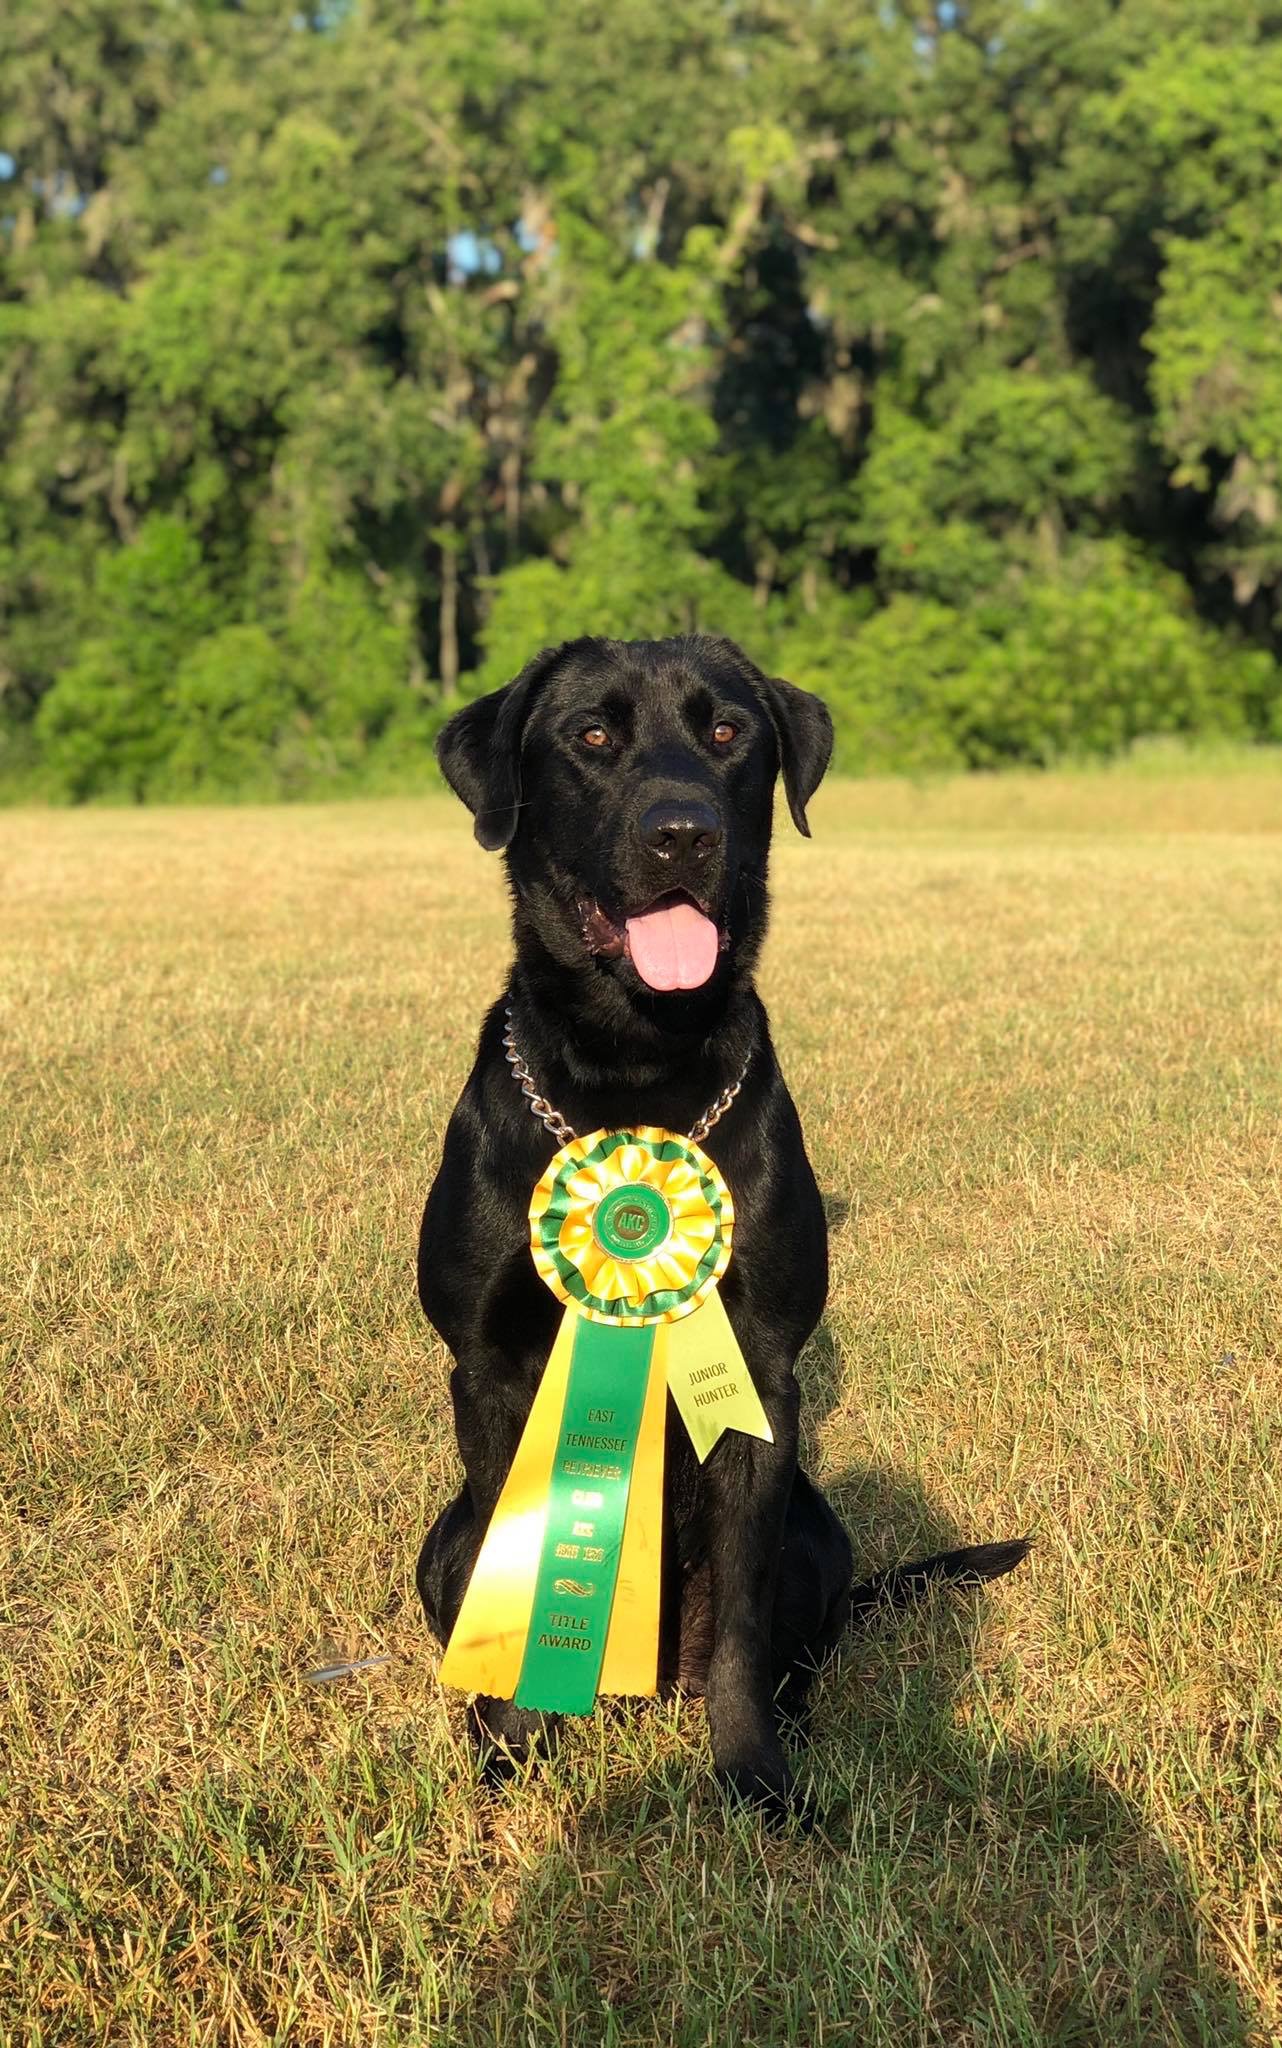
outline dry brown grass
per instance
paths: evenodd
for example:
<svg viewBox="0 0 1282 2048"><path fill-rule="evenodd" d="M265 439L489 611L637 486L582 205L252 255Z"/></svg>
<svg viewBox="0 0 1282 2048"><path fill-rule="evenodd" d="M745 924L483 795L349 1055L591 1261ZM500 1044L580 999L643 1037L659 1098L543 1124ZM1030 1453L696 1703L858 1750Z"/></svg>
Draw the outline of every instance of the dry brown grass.
<svg viewBox="0 0 1282 2048"><path fill-rule="evenodd" d="M980 1603L947 1602L853 1648L823 1690L811 1763L829 1821L819 1837L767 1840L714 1796L699 1711L637 1708L583 1723L557 1765L494 1805L477 1797L412 1593L414 1550L454 1474L441 1359L412 1296L416 1218L483 1006L500 985L506 940L500 879L445 799L305 810L4 815L0 828L6 1110L1 1302L6 1374L2 1985L4 2041L554 2044L1243 2042L1278 2032L1281 1403L1278 1158L1282 1103L1282 780L1192 771L832 787L817 803L815 845L781 840L764 988L834 1222L831 1312L804 1365L811 1453L870 1566L949 1535L1037 1534L1032 1564ZM394 1661L328 1687L301 1678L334 1652Z"/></svg>

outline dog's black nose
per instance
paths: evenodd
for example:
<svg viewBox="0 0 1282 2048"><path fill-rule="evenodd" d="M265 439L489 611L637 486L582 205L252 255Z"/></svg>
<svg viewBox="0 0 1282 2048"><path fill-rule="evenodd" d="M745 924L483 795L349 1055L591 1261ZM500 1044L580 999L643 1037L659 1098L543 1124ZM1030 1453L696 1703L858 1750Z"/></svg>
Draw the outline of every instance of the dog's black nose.
<svg viewBox="0 0 1282 2048"><path fill-rule="evenodd" d="M690 858L705 859L720 845L723 834L720 820L708 804L695 800L659 802L649 807L640 820L640 830L643 843L662 859Z"/></svg>

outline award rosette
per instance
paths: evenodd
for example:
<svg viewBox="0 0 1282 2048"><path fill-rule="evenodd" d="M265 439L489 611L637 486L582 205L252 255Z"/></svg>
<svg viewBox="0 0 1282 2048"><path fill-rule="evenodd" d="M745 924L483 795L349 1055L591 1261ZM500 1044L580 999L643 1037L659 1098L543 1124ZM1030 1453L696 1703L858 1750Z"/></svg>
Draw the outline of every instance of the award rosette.
<svg viewBox="0 0 1282 2048"><path fill-rule="evenodd" d="M773 1435L717 1290L731 1256L734 1216L730 1192L713 1162L693 1141L653 1126L577 1137L556 1153L534 1191L529 1213L531 1253L539 1273L566 1310L440 1668L443 1682L545 1711L588 1712L599 1693L652 1693L656 1691L666 1395L670 1390L701 1462L728 1427L770 1442Z"/></svg>

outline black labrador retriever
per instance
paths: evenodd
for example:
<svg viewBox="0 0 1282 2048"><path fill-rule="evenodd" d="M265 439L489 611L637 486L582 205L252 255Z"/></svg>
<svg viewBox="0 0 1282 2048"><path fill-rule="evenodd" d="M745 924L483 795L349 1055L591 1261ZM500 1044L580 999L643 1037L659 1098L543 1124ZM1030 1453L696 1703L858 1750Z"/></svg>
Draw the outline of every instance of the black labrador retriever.
<svg viewBox="0 0 1282 2048"><path fill-rule="evenodd" d="M531 1261L527 1212L531 1192L559 1143L528 1106L504 1051L504 1022L544 1104L577 1131L656 1124L683 1133L741 1083L702 1143L728 1183L735 1204L734 1250L721 1293L773 1431L772 1443L728 1431L702 1466L668 1401L659 1682L705 1695L715 1767L724 1785L779 1813L793 1797L780 1724L802 1715L811 1681L852 1617L883 1597L896 1605L933 1579L984 1580L1012 1567L1024 1553L1018 1542L947 1553L853 1590L851 1545L838 1519L798 1463L798 1356L824 1309L828 1277L825 1214L753 977L767 922L767 867L777 775L799 831L832 752L832 720L818 697L761 672L726 639L689 637L629 643L583 638L539 654L510 685L461 709L442 730L438 750L445 777L473 814L481 846L506 853L516 950L508 989L484 1022L475 1065L448 1126L442 1161L422 1219L417 1276L423 1309L455 1357L450 1389L466 1484L429 1531L418 1565L418 1586L432 1631L448 1640L563 1312ZM553 1735L552 1718L481 1695L470 1714L487 1773L502 1776Z"/></svg>

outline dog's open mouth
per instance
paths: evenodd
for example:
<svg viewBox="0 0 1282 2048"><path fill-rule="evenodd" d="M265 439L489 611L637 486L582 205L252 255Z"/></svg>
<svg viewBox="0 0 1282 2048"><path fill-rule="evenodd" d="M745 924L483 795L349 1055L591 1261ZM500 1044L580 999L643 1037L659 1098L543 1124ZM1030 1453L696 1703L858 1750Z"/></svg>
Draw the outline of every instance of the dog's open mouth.
<svg viewBox="0 0 1282 2048"><path fill-rule="evenodd" d="M647 908L616 922L594 899L580 905L584 941L590 951L603 959L628 958L641 981L658 993L695 989L705 984L714 972L720 951L728 945L728 938L701 906L682 892L671 892L657 899Z"/></svg>

